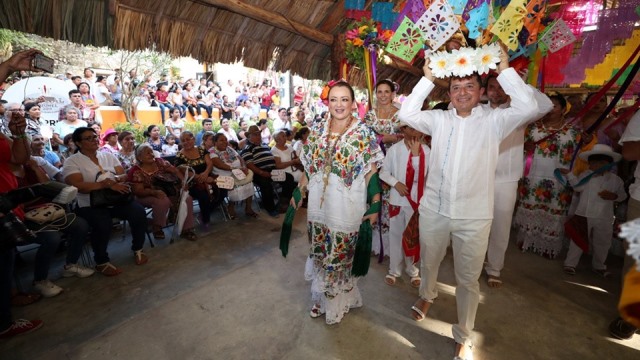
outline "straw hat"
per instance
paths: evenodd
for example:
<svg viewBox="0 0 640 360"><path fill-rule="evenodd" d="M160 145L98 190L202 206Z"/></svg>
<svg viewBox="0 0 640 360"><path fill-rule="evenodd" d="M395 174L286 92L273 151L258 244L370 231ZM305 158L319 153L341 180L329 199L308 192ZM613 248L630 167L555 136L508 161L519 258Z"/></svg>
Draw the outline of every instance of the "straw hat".
<svg viewBox="0 0 640 360"><path fill-rule="evenodd" d="M579 156L582 160L588 161L589 156L594 155L604 155L609 156L616 162L620 161L622 158L621 154L614 152L610 146L603 144L596 144L591 150L580 153Z"/></svg>

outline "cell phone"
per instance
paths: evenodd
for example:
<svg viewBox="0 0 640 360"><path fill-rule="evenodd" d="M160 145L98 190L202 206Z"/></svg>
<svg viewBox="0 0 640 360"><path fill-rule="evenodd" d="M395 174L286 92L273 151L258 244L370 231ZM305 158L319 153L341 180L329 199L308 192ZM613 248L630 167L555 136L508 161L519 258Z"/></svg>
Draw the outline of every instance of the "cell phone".
<svg viewBox="0 0 640 360"><path fill-rule="evenodd" d="M54 64L54 60L51 58L41 54L36 54L33 60L33 67L48 73L53 73Z"/></svg>

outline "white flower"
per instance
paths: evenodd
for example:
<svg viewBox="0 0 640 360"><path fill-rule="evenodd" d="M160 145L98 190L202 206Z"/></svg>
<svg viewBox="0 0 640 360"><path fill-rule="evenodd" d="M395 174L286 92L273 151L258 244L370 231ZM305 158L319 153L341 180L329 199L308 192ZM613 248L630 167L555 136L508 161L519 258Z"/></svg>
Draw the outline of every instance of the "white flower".
<svg viewBox="0 0 640 360"><path fill-rule="evenodd" d="M432 71L433 75L438 78L445 78L451 75L450 62L450 54L445 51L437 52L430 55L429 60L430 58L429 66Z"/></svg>
<svg viewBox="0 0 640 360"><path fill-rule="evenodd" d="M451 68L453 76L461 77L465 77L471 75L476 69L473 59L475 56L475 50L472 48L461 48L458 50L453 50L451 57Z"/></svg>
<svg viewBox="0 0 640 360"><path fill-rule="evenodd" d="M623 224L622 224L620 233L620 237L625 238L629 244L629 248L626 253L633 258L636 262L637 269L640 271L640 219L636 219Z"/></svg>
<svg viewBox="0 0 640 360"><path fill-rule="evenodd" d="M474 64L477 70L480 75L487 73L492 69L496 69L496 63L500 62L500 49L495 43L477 48L476 50L474 60Z"/></svg>

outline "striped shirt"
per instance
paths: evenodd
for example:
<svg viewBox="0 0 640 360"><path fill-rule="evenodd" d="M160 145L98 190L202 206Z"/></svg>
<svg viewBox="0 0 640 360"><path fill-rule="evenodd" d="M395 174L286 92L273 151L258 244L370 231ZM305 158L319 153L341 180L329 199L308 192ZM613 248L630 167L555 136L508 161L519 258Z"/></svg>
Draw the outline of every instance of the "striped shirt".
<svg viewBox="0 0 640 360"><path fill-rule="evenodd" d="M267 171L272 171L275 167L275 160L273 155L269 147L263 144L259 145L255 145L249 142L241 152L242 159L247 163L252 163L256 166L262 170Z"/></svg>

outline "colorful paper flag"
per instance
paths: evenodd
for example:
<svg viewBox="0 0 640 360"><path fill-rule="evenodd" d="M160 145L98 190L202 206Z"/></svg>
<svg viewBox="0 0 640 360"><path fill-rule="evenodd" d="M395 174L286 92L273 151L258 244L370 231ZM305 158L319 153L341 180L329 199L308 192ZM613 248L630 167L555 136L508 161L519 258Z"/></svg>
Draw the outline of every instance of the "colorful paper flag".
<svg viewBox="0 0 640 360"><path fill-rule="evenodd" d="M365 0L345 0L344 7L347 10L363 10L365 5Z"/></svg>
<svg viewBox="0 0 640 360"><path fill-rule="evenodd" d="M526 0L512 0L503 12L500 17L496 22L491 31L502 40L505 45L511 50L516 50L518 46L518 36L522 27L525 18L527 14L527 9L525 8Z"/></svg>
<svg viewBox="0 0 640 360"><path fill-rule="evenodd" d="M421 31L422 35L431 51L435 51L447 41L460 27L458 20L451 7L446 0L436 0L431 5L419 19L415 24Z"/></svg>
<svg viewBox="0 0 640 360"><path fill-rule="evenodd" d="M353 19L359 21L363 18L367 19L371 18L371 11L365 10L356 10L350 9L352 10L346 10L345 13L345 17L351 19Z"/></svg>
<svg viewBox="0 0 640 360"><path fill-rule="evenodd" d="M530 45L538 40L538 35L541 24L541 21L545 13L547 0L531 0L527 5L527 10L528 14L524 22L524 27L529 31L529 36L526 42L526 45Z"/></svg>
<svg viewBox="0 0 640 360"><path fill-rule="evenodd" d="M404 7L403 7L395 21L392 29L397 29L404 20L405 17L408 17L413 23L417 21L422 15L426 10L426 9L422 0L407 0ZM440 0L438 1L444 1Z"/></svg>
<svg viewBox="0 0 640 360"><path fill-rule="evenodd" d="M372 6L372 19L380 23L382 29L391 29L393 23L396 19L396 15L393 11L394 4L390 2L375 2Z"/></svg>
<svg viewBox="0 0 640 360"><path fill-rule="evenodd" d="M488 23L489 19L489 7L488 3L483 3L481 6L471 9L468 14L468 19L466 22L466 26L469 30L469 37L472 39L476 39L482 35L483 30L487 28Z"/></svg>
<svg viewBox="0 0 640 360"><path fill-rule="evenodd" d="M449 0L448 2L454 13L454 14L458 15L462 15L468 0ZM473 1L475 0L470 0Z"/></svg>
<svg viewBox="0 0 640 360"><path fill-rule="evenodd" d="M540 40L540 42L545 44L549 51L553 53L559 50L565 46L572 43L576 41L576 38L572 32L566 24L563 19L558 19L543 36Z"/></svg>
<svg viewBox="0 0 640 360"><path fill-rule="evenodd" d="M490 5L490 0L468 0L462 14L462 19L466 22L470 19L471 11L479 8L485 4L488 6Z"/></svg>
<svg viewBox="0 0 640 360"><path fill-rule="evenodd" d="M422 47L423 42L422 35L419 29L406 15L403 20L395 32L389 43L385 49L386 52L410 63Z"/></svg>

